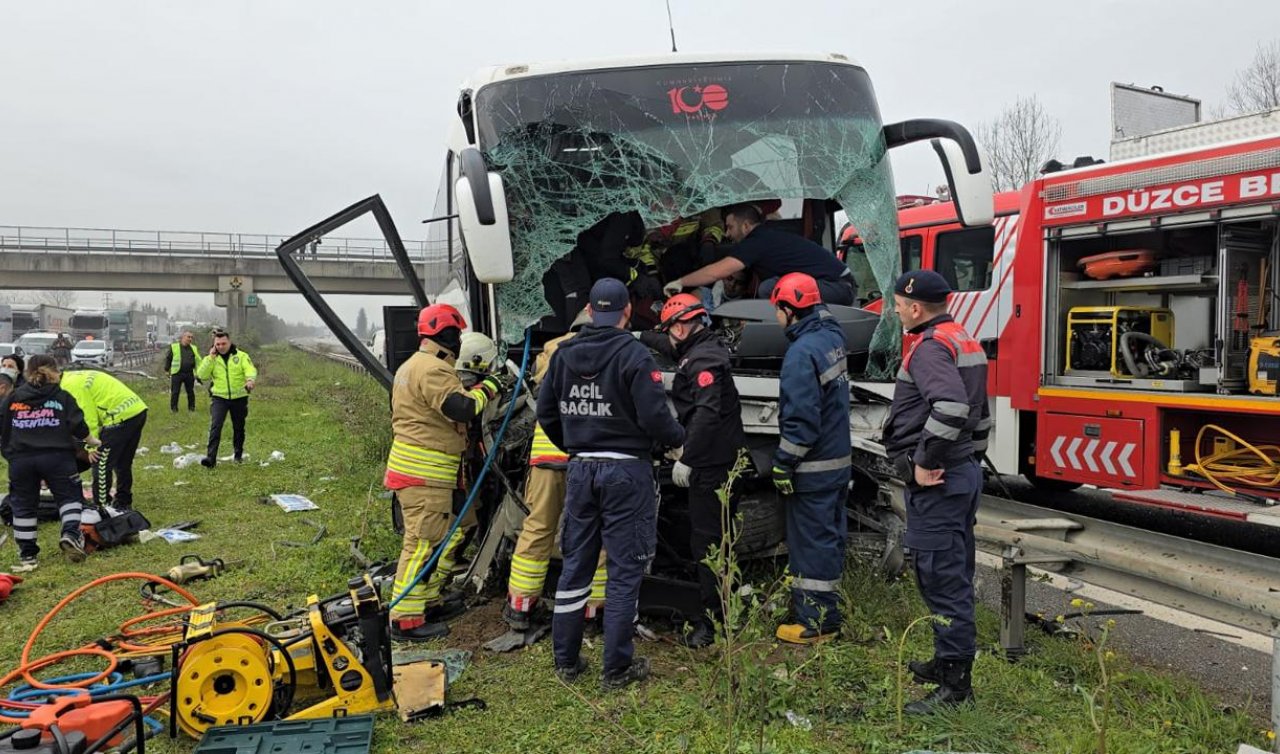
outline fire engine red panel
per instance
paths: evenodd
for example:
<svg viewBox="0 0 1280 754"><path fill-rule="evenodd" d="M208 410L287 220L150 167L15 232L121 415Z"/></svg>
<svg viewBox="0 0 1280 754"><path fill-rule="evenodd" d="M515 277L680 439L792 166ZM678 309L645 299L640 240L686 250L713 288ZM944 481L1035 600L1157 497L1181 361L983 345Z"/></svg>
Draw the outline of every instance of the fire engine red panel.
<svg viewBox="0 0 1280 754"><path fill-rule="evenodd" d="M1151 487L1144 478L1144 420L1047 413L1041 416L1037 424L1035 473L1041 477L1113 487Z"/></svg>

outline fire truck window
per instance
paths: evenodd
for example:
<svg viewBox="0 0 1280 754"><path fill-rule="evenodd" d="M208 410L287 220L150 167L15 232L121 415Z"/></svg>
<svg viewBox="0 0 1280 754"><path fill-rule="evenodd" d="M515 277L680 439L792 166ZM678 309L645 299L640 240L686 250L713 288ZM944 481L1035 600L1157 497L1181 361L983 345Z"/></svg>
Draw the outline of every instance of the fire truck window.
<svg viewBox="0 0 1280 754"><path fill-rule="evenodd" d="M991 284L995 228L989 226L981 228L971 228L940 234L937 238L934 269L948 281L954 291L975 291L988 289Z"/></svg>
<svg viewBox="0 0 1280 754"><path fill-rule="evenodd" d="M923 245L922 236L918 235L908 235L901 238L900 244L902 269L904 272L921 269L922 247Z"/></svg>

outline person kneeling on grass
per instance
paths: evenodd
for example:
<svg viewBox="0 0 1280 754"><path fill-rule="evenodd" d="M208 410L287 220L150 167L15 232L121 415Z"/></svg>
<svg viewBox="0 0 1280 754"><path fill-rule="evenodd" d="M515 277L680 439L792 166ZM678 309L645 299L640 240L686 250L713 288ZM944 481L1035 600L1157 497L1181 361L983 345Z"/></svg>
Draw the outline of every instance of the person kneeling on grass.
<svg viewBox="0 0 1280 754"><path fill-rule="evenodd" d="M58 503L62 527L60 546L69 561L78 563L85 559L84 541L80 528L83 493L78 474L76 452L83 445L96 446L100 444L91 434L83 412L74 398L60 387L61 373L53 356L36 355L27 363L26 382L0 400L0 451L9 464L9 492L13 513L13 527L21 561L14 572L28 572L37 568L37 510L41 481L46 484ZM91 460L96 460L96 448L90 452Z"/></svg>

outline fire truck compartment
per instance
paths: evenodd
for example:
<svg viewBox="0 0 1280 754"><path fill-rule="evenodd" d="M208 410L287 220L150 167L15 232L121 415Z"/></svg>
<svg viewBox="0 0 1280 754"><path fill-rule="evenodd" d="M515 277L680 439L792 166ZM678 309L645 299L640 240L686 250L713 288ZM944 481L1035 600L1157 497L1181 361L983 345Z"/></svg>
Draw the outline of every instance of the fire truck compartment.
<svg viewBox="0 0 1280 754"><path fill-rule="evenodd" d="M1259 377L1251 374L1251 354L1258 339L1280 329L1280 240L1276 219L1220 221L1206 215L1195 218L1172 216L1136 224L1102 225L1051 232L1046 247L1045 355L1042 384L1067 387L1189 393L1276 400L1258 389ZM1135 249L1150 253L1153 264L1125 270L1123 274L1095 280L1081 266L1110 253Z"/></svg>
<svg viewBox="0 0 1280 754"><path fill-rule="evenodd" d="M1110 487L1137 487L1154 486L1155 480L1145 479L1144 420L1052 413L1046 413L1037 423L1037 447L1048 451L1040 453L1036 469L1037 476L1065 481L1087 483Z"/></svg>
<svg viewBox="0 0 1280 754"><path fill-rule="evenodd" d="M1183 487L1211 489L1221 484L1233 490L1274 500L1280 497L1280 441L1273 426L1257 413L1229 413L1218 410L1196 409L1175 409L1160 411L1161 434L1159 467L1163 482Z"/></svg>

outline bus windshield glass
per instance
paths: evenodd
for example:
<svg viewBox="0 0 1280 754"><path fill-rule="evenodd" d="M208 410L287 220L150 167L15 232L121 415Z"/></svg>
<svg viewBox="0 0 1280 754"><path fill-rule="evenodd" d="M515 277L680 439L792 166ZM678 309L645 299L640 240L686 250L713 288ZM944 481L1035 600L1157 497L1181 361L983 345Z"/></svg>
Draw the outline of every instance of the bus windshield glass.
<svg viewBox="0 0 1280 754"><path fill-rule="evenodd" d="M108 326L108 321L106 315L102 314L76 314L72 316L70 325L73 330L105 330Z"/></svg>
<svg viewBox="0 0 1280 754"><path fill-rule="evenodd" d="M835 200L857 227L876 270L882 289L887 289L898 263L896 217L891 176L876 102L867 73L857 66L832 62L680 64L519 77L482 86L475 94L478 141L488 164L502 175L506 189L516 272L514 281L497 286L504 334L510 338L552 311L544 290L544 277L553 264L581 244L579 234L616 213L635 213L647 232L739 203L808 199Z"/></svg>

